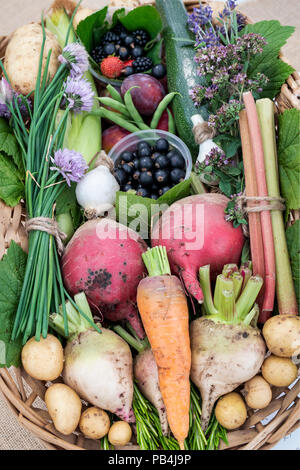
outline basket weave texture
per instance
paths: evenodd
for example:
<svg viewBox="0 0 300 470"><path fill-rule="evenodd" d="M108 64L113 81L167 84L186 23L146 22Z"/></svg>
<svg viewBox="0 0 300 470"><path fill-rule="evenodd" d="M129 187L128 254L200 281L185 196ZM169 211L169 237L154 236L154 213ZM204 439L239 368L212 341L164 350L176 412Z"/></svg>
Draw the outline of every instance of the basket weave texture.
<svg viewBox="0 0 300 470"><path fill-rule="evenodd" d="M84 437L78 430L68 436L60 434L55 428L45 406L44 397L48 384L31 378L23 368L16 368L0 369L0 390L12 412L17 418L21 425L30 431L50 450L90 450L100 450L100 443ZM268 450L275 446L280 440L300 427L300 382L299 377L292 388L284 388L272 387L273 399L266 409L255 411L248 409L248 419L239 430L228 432L228 446L221 442L220 450L230 449L235 450ZM25 217L24 208L21 203L14 208L6 206L0 199L0 259L2 258L12 240L21 245L23 249L27 250L27 238L24 226ZM277 112L281 114L284 110L293 108L300 109L300 75L295 71L282 87L280 93L276 99L275 104ZM6 47L9 41L9 37L0 37L0 58L4 57ZM185 5L189 12L200 3L193 0L185 0ZM135 450L139 447L133 443L118 450ZM214 2L213 7L218 9L218 2ZM282 60L288 62L286 58L281 56ZM58 378L55 382L62 381ZM149 1L149 5L155 3ZM139 3L145 4L144 0Z"/></svg>

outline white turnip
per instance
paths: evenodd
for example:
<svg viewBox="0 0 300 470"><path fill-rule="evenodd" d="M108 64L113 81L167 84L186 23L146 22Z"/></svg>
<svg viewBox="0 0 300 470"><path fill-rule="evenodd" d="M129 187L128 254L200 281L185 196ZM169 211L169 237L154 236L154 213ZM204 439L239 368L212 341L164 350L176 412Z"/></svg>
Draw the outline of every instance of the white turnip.
<svg viewBox="0 0 300 470"><path fill-rule="evenodd" d="M198 271L201 266L210 264L212 277L221 272L224 265L228 263L239 263L244 241L241 227L234 228L232 223L226 221L224 211L229 200L224 196L219 194L208 193L185 198L171 205L163 214L152 230L151 239L152 247L161 245L166 247L172 273L182 276L187 291L201 303L203 302L203 294L197 278Z"/></svg>
<svg viewBox="0 0 300 470"><path fill-rule="evenodd" d="M190 326L190 331L192 354L191 379L199 389L202 397L202 412L201 423L203 430L207 429L211 413L216 400L221 396L232 391L240 385L255 376L259 371L264 359L266 351L265 343L258 329L249 325L257 314L258 306L251 309L262 285L262 280L257 276L250 278L241 294L234 287L234 281L235 277L219 275L217 279L214 300L212 298L209 280L209 267L205 266L200 269L200 280L204 294L204 308L207 315L193 321Z"/></svg>
<svg viewBox="0 0 300 470"><path fill-rule="evenodd" d="M123 420L134 423L135 419L132 408L133 390L133 377L132 356L128 344L113 331L101 327L100 334L93 326L92 316L84 292L74 297L76 304L85 317L74 308L71 304L67 303L68 326L70 334L69 339L64 351L65 357L64 369L62 374L64 382L77 392L80 397L96 407L110 411L118 416ZM51 325L60 332L64 331L63 314L54 314L51 319Z"/></svg>

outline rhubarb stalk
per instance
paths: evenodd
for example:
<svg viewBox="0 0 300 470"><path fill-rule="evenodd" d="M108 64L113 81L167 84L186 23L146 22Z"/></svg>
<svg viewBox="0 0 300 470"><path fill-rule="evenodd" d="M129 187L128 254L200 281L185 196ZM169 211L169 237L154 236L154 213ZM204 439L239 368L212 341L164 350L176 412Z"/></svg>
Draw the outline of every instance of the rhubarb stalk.
<svg viewBox="0 0 300 470"><path fill-rule="evenodd" d="M258 193L254 163L248 124L247 115L245 110L242 110L239 115L239 121L242 146L243 159L245 179L246 197L257 197ZM248 217L251 256L254 275L260 275L263 280L265 276L264 255L260 213L257 212L249 212ZM260 310L262 307L263 296L264 290L264 286L263 286L257 300ZM253 203L249 201L248 203L248 207L252 207Z"/></svg>
<svg viewBox="0 0 300 470"><path fill-rule="evenodd" d="M262 235L264 251L265 273L265 289L261 314L260 313L259 322L264 323L270 317L274 306L275 292L275 259L274 242L270 210L263 210L260 212L261 221ZM265 170L263 145L258 116L254 99L251 92L245 92L243 96L247 116L255 169L258 194L259 197L268 197L268 193ZM262 201L257 205L262 206L266 205L266 201Z"/></svg>
<svg viewBox="0 0 300 470"><path fill-rule="evenodd" d="M298 314L298 307L295 292L287 246L282 211L278 210L271 210L271 216L275 250L276 272L276 290L279 314ZM268 191L270 197L280 198L280 193L278 173L276 145L274 113L274 107L273 102L269 99L259 99L256 104L260 124L264 153L264 158Z"/></svg>

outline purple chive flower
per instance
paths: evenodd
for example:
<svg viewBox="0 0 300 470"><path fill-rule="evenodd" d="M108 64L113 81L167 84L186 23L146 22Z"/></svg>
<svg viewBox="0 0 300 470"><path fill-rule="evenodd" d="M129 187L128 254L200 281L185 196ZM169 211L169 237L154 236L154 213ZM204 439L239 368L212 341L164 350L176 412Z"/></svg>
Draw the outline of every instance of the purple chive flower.
<svg viewBox="0 0 300 470"><path fill-rule="evenodd" d="M193 9L193 13L190 14L188 18L188 23L192 31L200 25L201 26L205 25L211 21L212 19L212 14L213 12L211 7L210 6L206 6L200 5L199 9L198 7Z"/></svg>
<svg viewBox="0 0 300 470"><path fill-rule="evenodd" d="M86 79L82 78L78 78L74 79L70 77L67 77L64 95L64 105L71 107L69 108L75 112L73 113L79 113L83 111L91 111L94 101L94 93L92 89L91 85Z"/></svg>
<svg viewBox="0 0 300 470"><path fill-rule="evenodd" d="M81 153L72 150L66 149L60 149L55 152L54 157L50 157L51 161L56 166L50 167L50 170L57 171L61 174L66 181L69 187L71 185L71 181L78 183L84 175L84 174L88 167Z"/></svg>
<svg viewBox="0 0 300 470"><path fill-rule="evenodd" d="M70 76L73 78L80 76L88 70L89 64L88 56L87 52L84 47L80 44L75 42L76 43L69 44L63 49L62 54L58 57L59 61L63 64L67 64L70 70Z"/></svg>

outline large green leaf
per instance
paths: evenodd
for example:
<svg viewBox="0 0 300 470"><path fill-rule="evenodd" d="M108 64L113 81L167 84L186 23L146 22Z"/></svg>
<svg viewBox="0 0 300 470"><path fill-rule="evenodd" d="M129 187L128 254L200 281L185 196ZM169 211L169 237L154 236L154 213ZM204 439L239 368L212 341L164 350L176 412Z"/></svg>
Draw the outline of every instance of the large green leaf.
<svg viewBox="0 0 300 470"><path fill-rule="evenodd" d="M294 281L296 294L298 305L300 305L300 220L297 220L294 224L287 229L286 234L287 242L291 263L292 272Z"/></svg>
<svg viewBox="0 0 300 470"><path fill-rule="evenodd" d="M126 29L130 31L134 31L138 29L142 29L146 30L149 34L151 39L155 39L162 29L162 21L157 9L149 5L145 5L136 8L131 11L125 16L119 16L120 22L124 25Z"/></svg>
<svg viewBox="0 0 300 470"><path fill-rule="evenodd" d="M279 116L278 158L280 182L281 188L281 195L285 198L287 210L300 208L300 124L300 111L295 109L287 110Z"/></svg>
<svg viewBox="0 0 300 470"><path fill-rule="evenodd" d="M11 365L20 366L20 354L22 346L21 340L11 341L11 337L15 316L24 279L27 258L26 254L16 243L12 242L6 254L0 262L0 345L0 367L10 367Z"/></svg>
<svg viewBox="0 0 300 470"><path fill-rule="evenodd" d="M108 9L107 6L100 10L89 16L84 20L79 23L76 32L77 34L89 53L90 53L94 45L95 35L98 39L104 31L106 23L106 17Z"/></svg>
<svg viewBox="0 0 300 470"><path fill-rule="evenodd" d="M25 189L23 181L21 180L19 172L16 166L10 157L5 154L0 152L0 199L4 200L5 203L10 206L13 207L19 203L20 199L24 197L24 193Z"/></svg>
<svg viewBox="0 0 300 470"><path fill-rule="evenodd" d="M0 118L0 152L4 152L7 155L12 158L16 166L20 176L24 176L24 171L21 152L17 141L14 135L12 130L8 124L7 120Z"/></svg>
<svg viewBox="0 0 300 470"><path fill-rule="evenodd" d="M260 95L260 97L267 97L271 99L275 97L279 92L282 85L294 70L291 66L287 64L278 58L280 52L280 48L285 44L287 40L295 30L295 28L290 26L283 26L276 20L272 20L268 21L263 21L247 25L240 34L254 33L262 36L268 41L261 54L256 54L250 61L248 72L249 77L254 79L258 72L265 74L269 80L263 91Z"/></svg>

